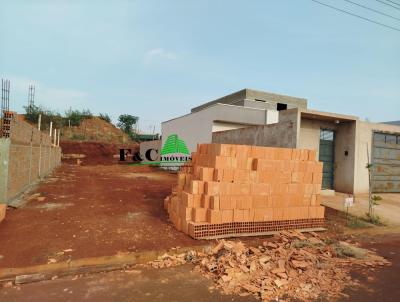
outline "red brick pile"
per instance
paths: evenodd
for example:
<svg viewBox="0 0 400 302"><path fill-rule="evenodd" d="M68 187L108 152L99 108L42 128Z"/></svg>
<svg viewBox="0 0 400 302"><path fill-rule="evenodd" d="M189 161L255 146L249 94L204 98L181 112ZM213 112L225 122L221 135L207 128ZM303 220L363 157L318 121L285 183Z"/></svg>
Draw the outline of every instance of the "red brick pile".
<svg viewBox="0 0 400 302"><path fill-rule="evenodd" d="M191 165L183 167L178 174L178 184L173 190L172 195L166 198L164 205L168 212L171 220L178 229L196 238L220 238L243 234L257 234L285 229L322 227L324 215L324 207L320 206L320 194L322 178L322 164L316 160L316 151L307 150L239 145L211 144L201 144L192 155Z"/></svg>

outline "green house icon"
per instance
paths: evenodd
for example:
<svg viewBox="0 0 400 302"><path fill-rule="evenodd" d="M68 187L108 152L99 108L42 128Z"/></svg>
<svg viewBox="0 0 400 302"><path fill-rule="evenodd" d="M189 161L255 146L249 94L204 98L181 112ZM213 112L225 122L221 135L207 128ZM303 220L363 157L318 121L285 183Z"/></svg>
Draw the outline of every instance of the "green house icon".
<svg viewBox="0 0 400 302"><path fill-rule="evenodd" d="M179 139L178 135L174 134L170 135L169 135L161 151L161 155L163 155L177 153L185 154L189 155L190 153L187 147L185 142L183 140Z"/></svg>

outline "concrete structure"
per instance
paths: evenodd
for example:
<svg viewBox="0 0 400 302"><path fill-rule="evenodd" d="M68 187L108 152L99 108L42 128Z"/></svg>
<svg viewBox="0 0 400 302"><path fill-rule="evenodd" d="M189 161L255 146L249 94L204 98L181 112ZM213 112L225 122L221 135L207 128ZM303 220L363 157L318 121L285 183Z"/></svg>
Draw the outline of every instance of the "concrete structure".
<svg viewBox="0 0 400 302"><path fill-rule="evenodd" d="M198 143L210 143L212 140L212 133L222 131L247 127L253 125L264 125L276 123L278 122L279 111L289 108L307 108L307 99L286 96L248 89L244 89L237 92L191 109L191 113L162 123L162 145L170 134L176 134L185 141L187 146L191 152L195 151Z"/></svg>
<svg viewBox="0 0 400 302"><path fill-rule="evenodd" d="M360 120L355 116L323 112L307 109L307 99L275 94L248 89L244 89L234 93L196 107L192 109L191 113L162 123L162 136L163 142L171 134L176 134L185 141L190 150L195 151L197 143L207 143L211 142L310 149L316 150L319 160L324 163L324 170L323 187L346 193L366 193L369 189L369 180L367 163L373 163L372 174L372 190L376 192L400 192L400 127L397 122L379 123L371 123Z"/></svg>
<svg viewBox="0 0 400 302"><path fill-rule="evenodd" d="M53 171L53 169L59 165L61 161L61 148L52 143L53 138L49 136L47 130L46 133L40 131L23 120L13 117L10 124L10 136L0 138L0 204L8 204L22 192Z"/></svg>
<svg viewBox="0 0 400 302"><path fill-rule="evenodd" d="M358 117L297 108L280 112L279 122L275 124L259 126L221 132L213 134L213 142L220 143L250 144L264 146L273 146L293 148L312 149L316 150L318 159L324 163L325 188L347 193L365 193L369 191L368 170L365 166L369 163L375 163L372 172L372 187L374 192L400 192L400 138L394 144L380 144L375 140L380 134L400 137L400 126L360 121ZM331 141L327 148L326 143ZM327 138L322 135L332 136Z"/></svg>

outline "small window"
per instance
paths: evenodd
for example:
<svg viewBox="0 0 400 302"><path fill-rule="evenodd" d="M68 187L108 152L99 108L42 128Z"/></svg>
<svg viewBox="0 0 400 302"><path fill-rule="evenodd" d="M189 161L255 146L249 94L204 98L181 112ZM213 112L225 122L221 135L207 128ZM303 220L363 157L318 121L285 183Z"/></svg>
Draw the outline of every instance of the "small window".
<svg viewBox="0 0 400 302"><path fill-rule="evenodd" d="M386 135L386 143L395 144L396 144L396 136L394 135Z"/></svg>
<svg viewBox="0 0 400 302"><path fill-rule="evenodd" d="M283 110L287 110L287 104L281 103L277 103L277 110L279 111Z"/></svg>

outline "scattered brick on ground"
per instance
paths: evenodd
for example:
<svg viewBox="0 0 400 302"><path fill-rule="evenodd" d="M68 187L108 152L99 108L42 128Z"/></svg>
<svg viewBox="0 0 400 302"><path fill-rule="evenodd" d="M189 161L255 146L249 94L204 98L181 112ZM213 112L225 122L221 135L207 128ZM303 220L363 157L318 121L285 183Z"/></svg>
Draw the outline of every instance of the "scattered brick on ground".
<svg viewBox="0 0 400 302"><path fill-rule="evenodd" d="M322 238L314 232L306 233L300 233L296 231L283 231L273 237L272 241L266 241L260 246L246 246L242 241L233 241L221 240L206 253L202 253L193 251L177 255L164 254L154 261L149 263L152 267L159 268L175 266L189 262L196 263L195 270L214 281L215 287L221 290L224 294L253 295L259 299L266 301L289 298L307 301L321 297L339 297L346 286L357 286L358 282L351 278L350 271L355 268L369 268L390 265L388 261L371 251L360 248L353 244Z"/></svg>

